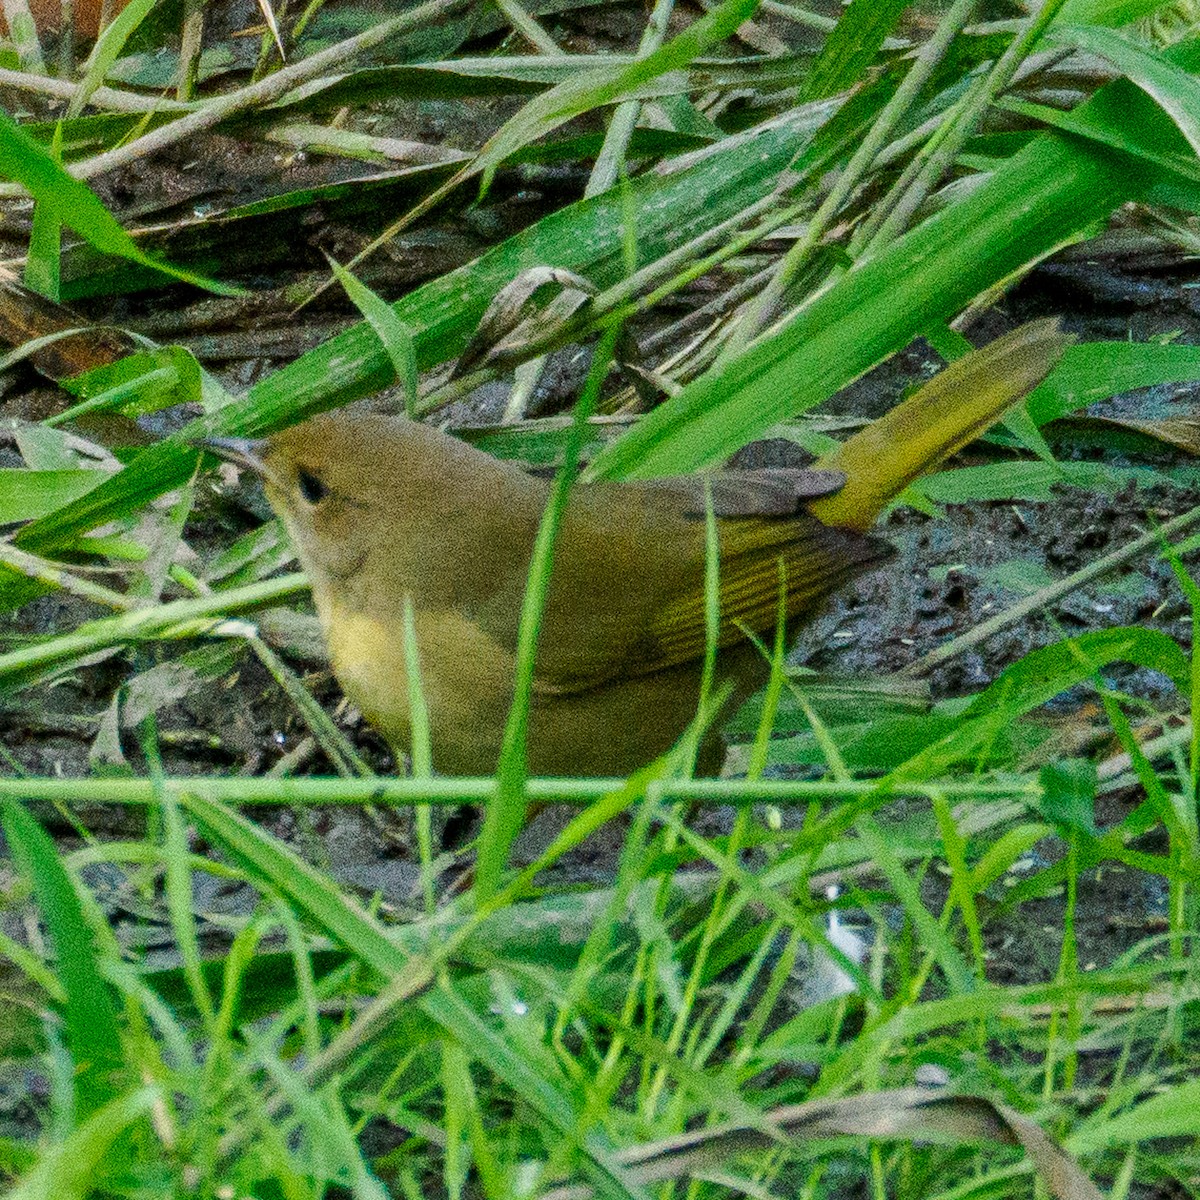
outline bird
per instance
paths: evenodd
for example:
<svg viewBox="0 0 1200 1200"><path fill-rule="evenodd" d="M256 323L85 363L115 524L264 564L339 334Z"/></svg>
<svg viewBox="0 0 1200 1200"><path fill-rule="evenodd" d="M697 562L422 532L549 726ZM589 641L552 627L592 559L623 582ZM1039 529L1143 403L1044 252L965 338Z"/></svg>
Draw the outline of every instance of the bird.
<svg viewBox="0 0 1200 1200"><path fill-rule="evenodd" d="M538 776L626 776L671 749L696 716L706 645L707 512L712 511L717 533L720 614L716 637L716 678L730 682L725 714L763 684L770 667L751 633L772 639L782 606L790 630L846 581L887 561L891 546L868 532L882 510L911 482L982 433L1047 375L1070 340L1052 319L1030 323L950 364L929 384L806 469L725 470L650 480L575 482L561 516L536 648L526 744L527 771ZM204 438L198 447L258 474L307 574L335 674L345 694L400 755L410 749L412 730L404 632L406 604L411 606L434 771L446 775L488 776L497 770L516 676L518 627L533 549L552 483L409 416L334 411L317 415L262 439ZM715 723L699 746L697 772L718 772L725 751Z"/></svg>

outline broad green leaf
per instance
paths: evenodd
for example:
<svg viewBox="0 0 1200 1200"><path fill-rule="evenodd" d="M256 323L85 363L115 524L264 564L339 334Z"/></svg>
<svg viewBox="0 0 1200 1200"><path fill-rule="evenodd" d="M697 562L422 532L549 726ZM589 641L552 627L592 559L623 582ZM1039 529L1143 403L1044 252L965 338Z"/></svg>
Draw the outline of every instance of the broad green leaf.
<svg viewBox="0 0 1200 1200"><path fill-rule="evenodd" d="M1097 26L1062 27L1056 24L1048 37L1049 41L1072 46L1108 59L1130 80L1154 99L1173 120L1194 151L1200 155L1200 81L1192 74L1176 65L1149 45L1137 42L1113 30Z"/></svg>
<svg viewBox="0 0 1200 1200"><path fill-rule="evenodd" d="M131 416L153 412L175 404L199 404L203 398L202 370L192 353L182 346L168 346L128 355L114 363L103 365L61 382L63 388L81 399L80 403L57 415L50 424L61 424L85 414L101 411L118 411Z"/></svg>
<svg viewBox="0 0 1200 1200"><path fill-rule="evenodd" d="M170 48L170 42L177 42L179 10L168 2L151 14L133 34L131 39L147 49L121 55L108 70L106 78L109 83L127 84L131 88L160 92L171 90L179 79L179 53ZM247 67L247 62L227 45L216 44L204 47L197 65L197 82L202 83ZM168 22L171 15L175 18L173 23ZM186 102L179 107L186 110Z"/></svg>
<svg viewBox="0 0 1200 1200"><path fill-rule="evenodd" d="M1200 381L1200 346L1176 343L1113 341L1077 343L1068 347L1052 372L1029 396L1027 407L1035 422L1040 425L1068 414L1093 402L1137 388Z"/></svg>
<svg viewBox="0 0 1200 1200"><path fill-rule="evenodd" d="M29 521L47 514L84 495L103 482L108 476L107 472L83 469L35 470L14 468L0 468L0 524Z"/></svg>
<svg viewBox="0 0 1200 1200"><path fill-rule="evenodd" d="M38 203L34 209L29 246L23 281L30 290L56 301L60 298L61 270L61 223L48 207Z"/></svg>
<svg viewBox="0 0 1200 1200"><path fill-rule="evenodd" d="M916 481L909 490L935 503L956 504L989 501L1044 501L1052 498L1054 485L1072 483L1078 486L1116 491L1127 479L1103 463L1050 463L1021 460L999 462L944 471Z"/></svg>
<svg viewBox="0 0 1200 1200"><path fill-rule="evenodd" d="M1067 836L1076 833L1092 836L1096 835L1095 806L1097 786L1096 766L1087 760L1069 759L1047 765L1040 773L1042 793L1039 809L1043 816Z"/></svg>
<svg viewBox="0 0 1200 1200"><path fill-rule="evenodd" d="M1127 662L1162 673L1185 695L1190 692L1190 667L1187 656L1176 641L1156 629L1128 626L1091 632L1033 651L1006 669L992 685L973 700L963 714L968 717L984 715L995 706L1041 704L1080 682L1090 678L1094 672L1113 662Z"/></svg>
<svg viewBox="0 0 1200 1200"><path fill-rule="evenodd" d="M1090 139L1101 145L1142 159L1155 168L1162 168L1167 174L1150 188L1149 198L1195 211L1196 182L1200 179L1200 167L1187 144L1174 126L1170 126L1174 144L1150 144L1142 137L1143 129L1129 129L1111 119L1111 114L1100 114L1091 106L1067 111L1014 98L999 100L999 106L1018 116L1072 134ZM1187 182L1183 201L1172 199L1181 189L1165 186L1168 178ZM1110 86L1115 89L1125 88L1132 92L1136 90L1127 80L1117 80Z"/></svg>
<svg viewBox="0 0 1200 1200"><path fill-rule="evenodd" d="M1022 446L1047 464L1056 465L1055 457L1044 436L1032 418L1026 405L1021 405L1007 412L1001 423L1011 436Z"/></svg>
<svg viewBox="0 0 1200 1200"><path fill-rule="evenodd" d="M885 773L892 770L952 731L958 724L957 719L936 714L890 717L868 722L842 726L832 725L830 729L845 765L856 773ZM801 733L783 738L773 738L770 744L768 761L772 764L825 764L826 754L811 734ZM776 733L804 727L796 719L786 719L775 723Z"/></svg>
<svg viewBox="0 0 1200 1200"><path fill-rule="evenodd" d="M1072 1152L1080 1154L1109 1150L1125 1153L1131 1145L1157 1138L1183 1138L1194 1141L1196 1130L1196 1115L1200 1105L1200 1079L1192 1078L1159 1091L1115 1116L1103 1117L1099 1114L1068 1138L1067 1143Z"/></svg>
<svg viewBox="0 0 1200 1200"><path fill-rule="evenodd" d="M789 676L803 696L805 705L828 725L846 725L902 716L928 716L930 705L928 687L920 681L899 679L893 676L877 678L788 672ZM785 690L777 702L773 727L777 731L796 731L809 728L805 710L791 690ZM753 697L745 703L724 727L726 733L748 737L756 733L761 713L760 697Z"/></svg>
<svg viewBox="0 0 1200 1200"><path fill-rule="evenodd" d="M1102 461L1075 461L1061 460L1053 464L1025 461L1010 461L944 471L916 481L901 499L907 502L922 499L935 503L968 503L984 501L1048 501L1054 498L1054 485L1066 485L1112 495L1129 486L1150 487L1167 483L1182 487L1195 487L1200 480L1200 471L1195 467L1152 468L1147 466L1117 467Z"/></svg>
<svg viewBox="0 0 1200 1200"><path fill-rule="evenodd" d="M71 470L84 466L87 460L72 443L67 434L38 423L14 423L13 436L21 455L28 467L34 470Z"/></svg>
<svg viewBox="0 0 1200 1200"><path fill-rule="evenodd" d="M1066 0L1056 18L1056 25L1071 26L1081 25L1119 27L1150 16L1167 6L1170 0Z"/></svg>
<svg viewBox="0 0 1200 1200"><path fill-rule="evenodd" d="M725 136L723 131L697 108L686 95L659 97L655 105L667 118L672 129L680 134L696 138L705 142L718 142ZM631 150L627 153L627 158L633 158L631 134L630 141Z"/></svg>

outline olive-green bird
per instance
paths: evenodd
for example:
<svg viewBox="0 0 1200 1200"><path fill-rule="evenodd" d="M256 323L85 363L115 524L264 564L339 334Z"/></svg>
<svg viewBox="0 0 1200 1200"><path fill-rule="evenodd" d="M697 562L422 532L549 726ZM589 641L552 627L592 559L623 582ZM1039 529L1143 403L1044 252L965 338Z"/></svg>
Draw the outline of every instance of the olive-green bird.
<svg viewBox="0 0 1200 1200"><path fill-rule="evenodd" d="M909 400L857 433L809 470L730 471L649 481L578 484L572 491L560 527L537 649L528 736L528 769L538 775L625 775L672 747L696 713L705 640L706 492L710 494L718 532L721 617L717 676L734 681L730 706L750 694L766 677L768 667L744 630L772 636L778 617L781 570L786 581L788 621L803 618L841 584L886 559L891 548L867 533L879 514L908 484L984 431L1046 376L1070 340L1053 322L1039 320L953 363ZM444 774L489 775L496 768L514 686L518 624L535 539L551 485L431 427L399 416L320 415L260 442L213 439L203 446L258 472L307 572L336 675L349 698L399 752L409 748L410 714L403 632L405 598L411 596L434 768ZM702 748L699 770L719 769L723 745L714 732Z"/></svg>

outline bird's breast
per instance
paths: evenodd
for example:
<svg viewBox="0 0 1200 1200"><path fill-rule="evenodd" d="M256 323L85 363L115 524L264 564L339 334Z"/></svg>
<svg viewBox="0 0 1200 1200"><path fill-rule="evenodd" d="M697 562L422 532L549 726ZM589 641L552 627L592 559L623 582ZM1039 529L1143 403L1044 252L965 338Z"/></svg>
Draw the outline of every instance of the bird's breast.
<svg viewBox="0 0 1200 1200"><path fill-rule="evenodd" d="M495 765L511 700L516 656L459 611L446 609L415 613L419 681L430 716L434 768L447 773L491 772ZM393 619L345 607L335 600L319 605L335 673L348 698L393 745L408 749L411 733L408 665L405 658L403 628L399 614Z"/></svg>

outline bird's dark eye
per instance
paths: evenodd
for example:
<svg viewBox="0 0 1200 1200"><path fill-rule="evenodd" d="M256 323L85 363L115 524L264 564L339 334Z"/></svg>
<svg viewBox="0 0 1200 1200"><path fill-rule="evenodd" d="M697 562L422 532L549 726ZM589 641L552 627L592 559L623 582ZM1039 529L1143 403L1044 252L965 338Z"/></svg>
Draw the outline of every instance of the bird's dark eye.
<svg viewBox="0 0 1200 1200"><path fill-rule="evenodd" d="M301 469L298 473L297 478L298 489L303 499L308 503L314 505L320 502L328 494L328 489L325 484L313 474L306 470Z"/></svg>

